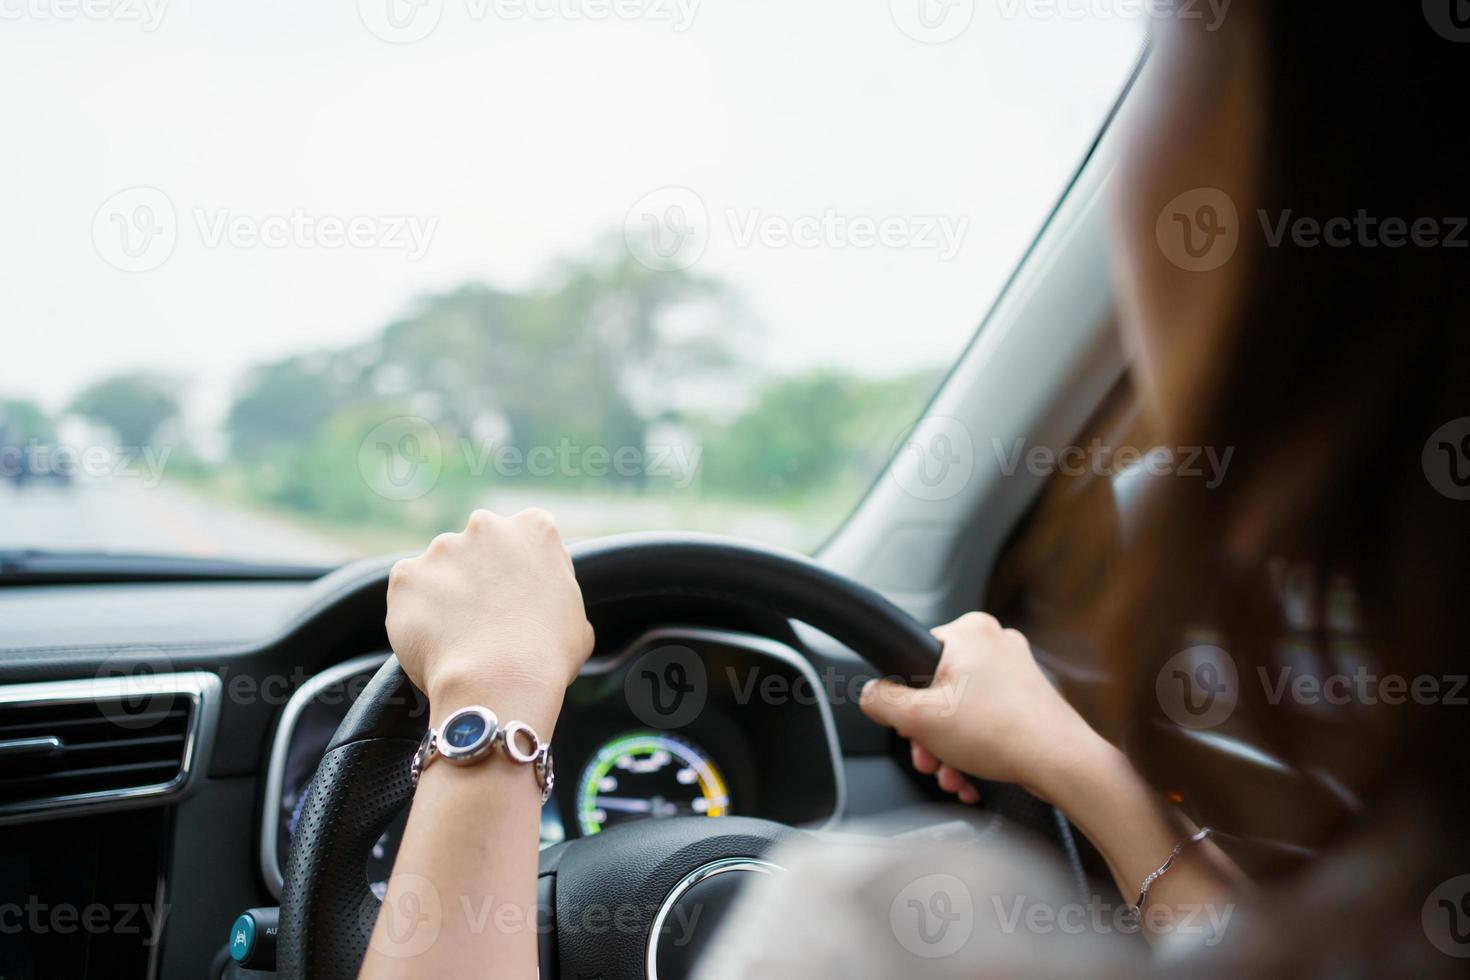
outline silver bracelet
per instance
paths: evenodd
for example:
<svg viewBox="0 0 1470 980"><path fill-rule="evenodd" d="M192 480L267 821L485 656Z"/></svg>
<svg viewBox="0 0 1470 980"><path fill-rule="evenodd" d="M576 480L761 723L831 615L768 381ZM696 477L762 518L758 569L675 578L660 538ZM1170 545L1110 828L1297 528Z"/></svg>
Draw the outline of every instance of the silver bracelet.
<svg viewBox="0 0 1470 980"><path fill-rule="evenodd" d="M494 712L482 706L475 705L457 710L447 718L440 729L429 727L414 754L410 768L413 785L417 785L424 769L439 757L455 765L470 765L484 760L498 744L514 763L532 765L542 791L541 802L545 804L551 793L555 782L551 745L543 742L532 728L524 722L512 721L501 727Z"/></svg>
<svg viewBox="0 0 1470 980"><path fill-rule="evenodd" d="M1200 843L1212 835L1212 828L1206 827L1177 843L1162 864L1142 881L1137 901L1123 908L1123 924L1136 928L1141 925L1144 908L1147 902L1151 886L1171 869L1179 856L1189 846Z"/></svg>

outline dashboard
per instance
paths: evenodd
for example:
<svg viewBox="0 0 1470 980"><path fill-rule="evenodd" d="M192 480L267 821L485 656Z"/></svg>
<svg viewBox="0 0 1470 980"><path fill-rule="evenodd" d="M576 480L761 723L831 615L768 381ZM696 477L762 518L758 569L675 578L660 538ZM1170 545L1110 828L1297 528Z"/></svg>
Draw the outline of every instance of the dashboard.
<svg viewBox="0 0 1470 980"><path fill-rule="evenodd" d="M171 780L128 766L106 772L107 786L74 799L39 792L24 814L1 816L0 890L56 906L148 909L168 903L154 930L32 935L0 942L0 976L219 977L230 928L243 910L277 905L298 811L328 743L388 655L383 613L390 560L374 558L307 581L86 583L0 588L0 702L8 691L13 723L49 730L62 708L26 702L37 687L103 712L100 729L141 762L168 756ZM930 786L910 776L885 731L865 720L855 696L872 670L839 641L761 606L696 595L630 595L591 610L600 645L568 692L554 741L557 782L542 815L543 842L610 832L687 813L718 821L749 816L805 828L882 824L882 833L909 833L949 819ZM160 691L175 692L185 713L167 715L195 737L161 740L153 730L121 723L101 695L98 678L152 674ZM382 827L374 854L362 853L364 883L387 877L405 826L401 814ZM196 698L176 686L199 681Z"/></svg>
<svg viewBox="0 0 1470 980"><path fill-rule="evenodd" d="M59 712L101 712L97 737L132 756L104 773L76 775L107 783L70 796L42 785L21 813L0 814L0 890L54 906L147 909L167 903L154 929L21 936L0 943L0 976L219 977L232 925L243 910L276 906L298 813L328 743L389 654L383 616L390 559L370 559L309 580L136 582L21 585L0 589L0 703L9 695L9 722L49 735ZM600 645L568 692L554 741L557 782L542 815L542 841L568 840L661 819L660 831L678 825L671 813L716 820L753 816L790 826L817 828L880 819L883 833L905 833L937 824L951 811L933 809L938 796L900 764L894 744L857 707L856 694L871 670L837 639L795 622L767 606L692 593L623 596L589 610ZM114 711L98 678L147 674L172 699L167 733L136 727ZM405 826L400 815L382 826L374 854L362 853L364 883L387 877ZM65 754L26 763L76 769ZM28 788L6 773L12 797ZM397 733L413 738L412 720Z"/></svg>
<svg viewBox="0 0 1470 980"><path fill-rule="evenodd" d="M796 826L821 827L840 818L845 804L844 770L829 698L812 664L788 645L765 637L733 631L672 627L647 632L614 654L593 658L568 690L553 746L557 780L540 818L542 847L629 823L690 815L714 819L733 814L765 818ZM352 703L389 654L385 651L358 657L322 670L299 688L281 712L272 743L261 822L260 863L266 886L279 898L290 843L317 764ZM381 898L409 815L404 811L385 828L364 870Z"/></svg>

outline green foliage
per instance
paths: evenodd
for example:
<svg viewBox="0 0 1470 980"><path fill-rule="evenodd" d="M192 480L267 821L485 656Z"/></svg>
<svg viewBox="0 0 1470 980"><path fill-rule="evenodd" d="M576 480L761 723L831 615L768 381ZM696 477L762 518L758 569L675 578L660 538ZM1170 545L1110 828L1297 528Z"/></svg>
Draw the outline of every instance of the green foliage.
<svg viewBox="0 0 1470 980"><path fill-rule="evenodd" d="M358 455L364 434L384 419L403 414L403 406L392 403L355 405L335 412L313 430L305 430L305 439L298 438L240 468L247 494L296 512L343 523L360 523L401 519L401 505L373 494L359 468Z"/></svg>
<svg viewBox="0 0 1470 980"><path fill-rule="evenodd" d="M216 477L242 495L335 527L399 528L418 533L461 526L464 514L498 490L522 489L522 498L586 493L597 508L647 498L674 522L725 527L736 513L778 510L798 530L848 508L887 460L904 426L916 418L939 379L934 371L871 379L828 368L765 382L731 421L730 398L741 391L744 365L737 352L749 347L751 327L731 294L717 282L678 272L654 272L633 259L620 242L590 259L566 264L542 287L513 292L477 282L421 298L367 343L286 357L247 372L226 417L231 458ZM645 449L654 426L667 427L656 436L698 451L697 489L681 496L669 477L560 467L551 473L501 470L497 448L521 454L569 445L578 453ZM381 424L405 416L437 435L442 452L431 490L410 500L388 499L364 442ZM121 409L91 393L83 405L116 419Z"/></svg>
<svg viewBox="0 0 1470 980"><path fill-rule="evenodd" d="M54 443L56 436L54 421L36 403L23 399L0 399L0 443L22 445L32 440L44 444Z"/></svg>
<svg viewBox="0 0 1470 980"><path fill-rule="evenodd" d="M292 357L255 368L248 373L240 393L231 406L226 421L232 452L238 459L258 462L297 452L313 441L331 416L352 398L350 387L334 368L335 358L329 355Z"/></svg>
<svg viewBox="0 0 1470 980"><path fill-rule="evenodd" d="M356 440L393 414L422 416L441 430L447 444L481 446L488 431L523 450L568 441L577 446L643 447L648 420L675 410L666 377L694 380L726 370L736 361L730 350L741 329L722 287L686 274L654 272L635 262L620 248L597 259L564 265L552 287L515 293L475 284L419 299L407 316L388 325L376 340L351 348L288 358L250 371L230 410L226 425L235 459L278 467L285 455L297 460L294 476L272 475L269 498L316 511L324 504L309 486L313 479L332 481L319 454L344 448L333 441L339 436L356 445L351 432L332 434L353 417L363 423ZM446 459L445 490L487 478L485 473L465 474L466 460ZM619 482L611 472L603 482ZM385 414L384 403L398 406Z"/></svg>
<svg viewBox="0 0 1470 980"><path fill-rule="evenodd" d="M832 488L849 489L870 479L887 460L900 433L893 425L907 424L918 415L938 380L935 372L922 372L890 379L865 379L828 369L780 379L766 386L748 411L731 425L704 424L703 490L738 497L764 496L787 497Z"/></svg>
<svg viewBox="0 0 1470 980"><path fill-rule="evenodd" d="M92 384L76 396L70 407L71 411L111 428L123 445L137 447L150 445L161 426L179 414L180 406L175 394L176 384L163 376L147 373L132 373L112 376Z"/></svg>
<svg viewBox="0 0 1470 980"><path fill-rule="evenodd" d="M453 432L470 433L486 415L496 415L518 447L553 445L565 438L579 445L642 446L647 419L670 409L668 378L695 379L728 368L734 360L731 350L742 328L719 287L683 273L654 273L618 251L610 258L566 266L554 288L513 295L478 284L423 300L412 316L389 326L382 337L380 370L401 393L433 392L435 418ZM705 314L699 328L683 334L670 328L675 315L693 310Z"/></svg>

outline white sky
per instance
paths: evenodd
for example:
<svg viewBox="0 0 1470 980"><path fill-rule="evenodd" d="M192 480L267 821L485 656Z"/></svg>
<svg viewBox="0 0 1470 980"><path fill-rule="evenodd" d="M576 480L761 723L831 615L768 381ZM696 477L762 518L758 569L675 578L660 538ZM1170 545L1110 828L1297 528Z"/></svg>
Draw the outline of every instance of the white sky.
<svg viewBox="0 0 1470 980"><path fill-rule="evenodd" d="M290 352L365 339L403 310L414 296L477 278L508 287L537 282L554 260L619 231L631 206L651 190L673 184L696 190L712 215L709 247L694 270L731 281L767 328L757 358L783 368L828 361L875 373L947 362L966 340L1079 160L1133 62L1146 26L1135 21L1049 15L1012 0L952 0L956 17L976 6L970 26L948 44L921 44L898 28L893 11L920 0L701 0L683 33L664 21L475 18L485 0L444 0L439 27L419 43L388 45L365 28L357 0L89 0L134 15L144 2L166 4L155 31L130 21L63 18L73 0L0 0L0 171L6 188L0 203L0 395L37 397L54 410L82 384L113 371L144 368L192 375L196 410L215 416L243 366ZM410 215L438 221L427 255L413 262L400 250L206 247L194 210L260 217L298 209L315 216ZM945 262L932 249L739 247L726 212L819 216L829 208L846 217L937 216L970 223L957 256ZM106 264L93 241L93 216L114 193L138 184L162 189L178 213L178 246L160 268L128 274Z"/></svg>

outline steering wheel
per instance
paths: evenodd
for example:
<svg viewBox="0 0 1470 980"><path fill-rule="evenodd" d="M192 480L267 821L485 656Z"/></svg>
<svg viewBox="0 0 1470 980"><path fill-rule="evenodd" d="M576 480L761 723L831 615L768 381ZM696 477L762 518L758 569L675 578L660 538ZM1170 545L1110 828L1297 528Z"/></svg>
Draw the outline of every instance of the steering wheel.
<svg viewBox="0 0 1470 980"><path fill-rule="evenodd" d="M688 971L697 943L661 941L676 920L697 924L689 909L723 907L743 873L773 873L779 869L759 859L774 843L800 832L771 821L740 817L690 818L638 822L542 851L538 903L549 913L539 925L543 977L596 977L608 980L674 979ZM289 851L279 920L278 971L287 980L350 980L360 968L380 908L365 872L372 846L413 797L409 763L425 728L426 706L394 657L389 659L364 689L333 736L308 791ZM794 553L715 536L682 534L638 534L597 539L572 547L573 565L588 608L628 599L693 597L738 603L812 625L859 652L878 672L922 684L931 678L942 648L932 635L880 594Z"/></svg>

